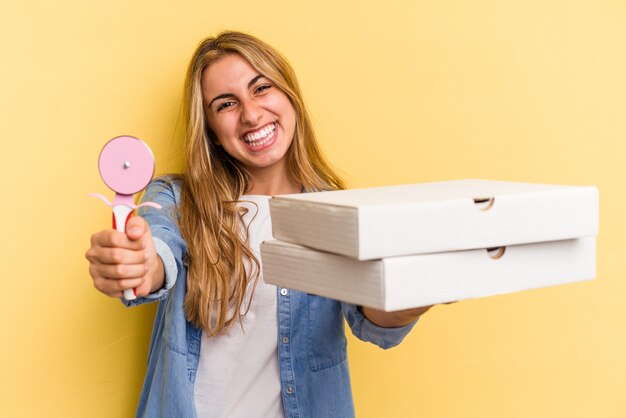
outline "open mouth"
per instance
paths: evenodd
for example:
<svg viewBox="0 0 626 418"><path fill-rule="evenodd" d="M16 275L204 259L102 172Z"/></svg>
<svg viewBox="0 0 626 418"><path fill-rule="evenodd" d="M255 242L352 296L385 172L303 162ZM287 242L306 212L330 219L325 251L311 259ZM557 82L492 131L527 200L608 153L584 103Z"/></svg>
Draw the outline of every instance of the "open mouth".
<svg viewBox="0 0 626 418"><path fill-rule="evenodd" d="M267 143L272 137L276 129L275 123L271 123L260 129L256 131L247 133L243 136L243 140L249 145L253 147L258 147L263 145Z"/></svg>

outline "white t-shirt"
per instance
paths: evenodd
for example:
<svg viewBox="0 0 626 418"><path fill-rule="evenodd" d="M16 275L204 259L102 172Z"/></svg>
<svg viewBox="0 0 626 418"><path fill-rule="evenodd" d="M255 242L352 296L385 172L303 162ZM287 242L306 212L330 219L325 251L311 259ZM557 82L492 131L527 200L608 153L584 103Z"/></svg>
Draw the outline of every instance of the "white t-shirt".
<svg viewBox="0 0 626 418"><path fill-rule="evenodd" d="M276 286L265 284L260 273L249 310L242 320L243 327L236 323L226 334L210 338L203 334L198 368L195 381L194 392L195 407L199 418L227 418L284 417L282 401L278 361L277 301ZM268 196L245 195L240 198L255 203L241 202L240 205L248 208L248 213L243 216L244 223L248 227L248 244L260 262L260 243L272 238ZM249 292L244 301L244 310L249 299ZM253 282L246 291L252 291Z"/></svg>

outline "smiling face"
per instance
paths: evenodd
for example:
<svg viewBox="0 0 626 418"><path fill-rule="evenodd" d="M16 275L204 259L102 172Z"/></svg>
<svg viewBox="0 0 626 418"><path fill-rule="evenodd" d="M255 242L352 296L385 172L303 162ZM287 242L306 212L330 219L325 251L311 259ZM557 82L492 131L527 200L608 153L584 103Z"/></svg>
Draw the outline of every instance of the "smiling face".
<svg viewBox="0 0 626 418"><path fill-rule="evenodd" d="M293 140L296 122L295 111L287 95L280 90L267 78L261 74L239 55L233 53L224 56L208 66L202 73L202 92L207 121L217 140L227 153L239 161L254 176L270 170L282 176L287 176L286 154Z"/></svg>

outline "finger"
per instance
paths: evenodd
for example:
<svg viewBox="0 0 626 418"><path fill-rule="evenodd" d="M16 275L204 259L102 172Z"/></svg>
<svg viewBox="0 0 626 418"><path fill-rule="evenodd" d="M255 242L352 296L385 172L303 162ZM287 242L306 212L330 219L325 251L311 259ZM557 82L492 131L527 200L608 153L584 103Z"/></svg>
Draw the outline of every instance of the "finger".
<svg viewBox="0 0 626 418"><path fill-rule="evenodd" d="M101 277L93 277L93 283L94 287L99 291L104 294L111 297L116 297L117 294L123 294L123 292L114 288L112 280Z"/></svg>
<svg viewBox="0 0 626 418"><path fill-rule="evenodd" d="M132 216L128 221L126 225L126 232L127 238L133 241L141 240L148 231L149 233L149 228L145 220L140 216Z"/></svg>
<svg viewBox="0 0 626 418"><path fill-rule="evenodd" d="M124 279L128 279L141 278L146 274L147 270L146 266L143 264L101 264L96 266L97 272L97 276L103 277L107 279L117 280Z"/></svg>
<svg viewBox="0 0 626 418"><path fill-rule="evenodd" d="M94 287L101 292L109 296L114 297L122 297L124 290L136 288L144 283L144 278L137 278L118 280L109 279L103 278L94 279Z"/></svg>
<svg viewBox="0 0 626 418"><path fill-rule="evenodd" d="M114 287L118 288L121 291L132 289L142 286L145 281L145 278L141 277L139 278L135 278L118 280L116 281L117 283Z"/></svg>
<svg viewBox="0 0 626 418"><path fill-rule="evenodd" d="M122 248L126 249L135 250L142 249L144 245L141 241L131 240L125 235L127 234L111 229L109 229L92 235L92 247Z"/></svg>
<svg viewBox="0 0 626 418"><path fill-rule="evenodd" d="M142 283L134 287L136 296L141 297L147 296L147 295L151 293L150 290L150 284L148 280L144 280Z"/></svg>
<svg viewBox="0 0 626 418"><path fill-rule="evenodd" d="M146 262L148 258L144 249L138 250L129 250L115 247L113 248L101 248L88 250L86 255L87 259L93 263L104 264L141 264Z"/></svg>

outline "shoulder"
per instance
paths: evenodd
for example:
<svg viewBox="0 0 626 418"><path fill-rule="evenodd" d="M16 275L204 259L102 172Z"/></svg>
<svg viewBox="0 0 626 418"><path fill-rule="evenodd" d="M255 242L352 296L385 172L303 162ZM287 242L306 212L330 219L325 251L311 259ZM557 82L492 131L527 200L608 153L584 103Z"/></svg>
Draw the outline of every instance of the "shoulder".
<svg viewBox="0 0 626 418"><path fill-rule="evenodd" d="M164 205L177 205L180 200L180 193L183 181L182 175L169 174L167 175L160 176L152 180L146 189L142 201L152 201Z"/></svg>
<svg viewBox="0 0 626 418"><path fill-rule="evenodd" d="M145 190L141 199L142 202L151 202L160 205L162 209L156 209L152 207L141 207L137 213L145 218L155 217L159 218L164 214L173 220L177 220L177 215L180 202L180 193L182 182L182 176L176 175L163 175L152 180Z"/></svg>

